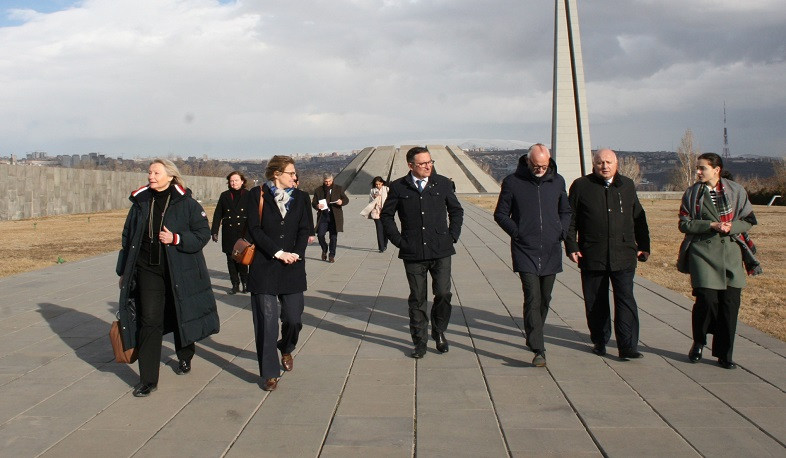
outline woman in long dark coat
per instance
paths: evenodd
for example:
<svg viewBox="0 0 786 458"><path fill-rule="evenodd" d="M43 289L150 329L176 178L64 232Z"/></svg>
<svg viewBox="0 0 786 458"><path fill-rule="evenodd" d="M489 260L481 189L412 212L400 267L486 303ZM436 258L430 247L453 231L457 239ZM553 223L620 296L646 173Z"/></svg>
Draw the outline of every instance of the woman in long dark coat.
<svg viewBox="0 0 786 458"><path fill-rule="evenodd" d="M191 191L186 188L176 166L169 160L157 159L149 165L148 184L130 194L131 205L122 234L122 245L116 269L121 286L119 316L125 348L138 348L140 380L133 390L133 396L144 397L157 389L163 333L173 332L178 364L176 370L179 375L191 371L191 360L195 352L195 342L219 331L219 320L209 275L202 250L211 237L205 210L191 196Z"/></svg>
<svg viewBox="0 0 786 458"><path fill-rule="evenodd" d="M281 366L287 371L293 370L293 359L291 354L295 348L302 325L302 315L304 308L304 292L307 288L305 265L305 252L309 236L312 232L308 194L295 188L296 171L293 159L287 156L274 156L268 163L266 171L267 183L251 190L247 213L249 233L256 248L256 253L249 272L249 289L251 294L257 354L261 376L264 380L263 390L271 391L276 389L280 373L278 352L281 352ZM264 199L261 222L258 214L260 198ZM277 341L279 333L279 316L281 320L281 339Z"/></svg>
<svg viewBox="0 0 786 458"><path fill-rule="evenodd" d="M686 235L678 257L678 268L681 272L690 274L691 284L696 301L692 311L693 344L687 357L694 363L702 359L702 351L710 325L714 323L713 330L712 355L718 359L718 364L727 370L736 368L732 355L742 288L746 285L747 272L743 263L742 246L738 239L741 233L746 233L757 222L746 191L742 186L726 178L721 157L714 153L703 153L697 159L697 182L684 192L679 215L679 230Z"/></svg>
<svg viewBox="0 0 786 458"><path fill-rule="evenodd" d="M223 222L222 241L222 251L226 254L228 271L230 276L232 287L228 294L233 295L238 292L247 293L247 284L248 266L235 262L232 258L232 251L236 241L245 236L246 218L246 210L248 199L248 192L246 188L247 179L240 171L233 171L227 176L228 190L221 194L214 212L211 231L213 241L217 243L219 228Z"/></svg>

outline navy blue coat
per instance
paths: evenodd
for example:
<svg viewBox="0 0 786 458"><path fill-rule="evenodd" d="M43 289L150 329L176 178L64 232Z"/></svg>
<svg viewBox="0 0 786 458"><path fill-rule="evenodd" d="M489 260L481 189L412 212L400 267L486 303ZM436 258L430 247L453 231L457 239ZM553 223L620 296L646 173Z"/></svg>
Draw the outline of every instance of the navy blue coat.
<svg viewBox="0 0 786 458"><path fill-rule="evenodd" d="M453 190L453 182L445 176L433 174L429 177L428 182L422 193L419 192L408 174L390 183L388 195L380 215L386 237L399 249L399 259L417 261L442 258L456 254L453 245L458 241L463 221L463 210ZM397 228L394 217L397 212L401 223L401 232Z"/></svg>
<svg viewBox="0 0 786 458"><path fill-rule="evenodd" d="M291 195L292 201L285 217L281 213L267 184L261 187L257 186L250 191L247 209L247 220L250 239L256 247L255 256L249 269L248 288L253 294L291 294L305 291L307 287L305 264L305 251L312 231L310 202L308 193L295 189ZM287 265L273 256L280 250L292 253L297 253L301 260ZM260 189L264 190L264 199L262 220L259 219L258 210L260 195Z"/></svg>
<svg viewBox="0 0 786 458"><path fill-rule="evenodd" d="M212 236L206 215L200 204L191 197L191 190L184 190L177 184L172 197L162 223L177 237L176 244L165 245L167 265L171 280L176 322L183 346L187 345L219 332L220 324L209 273L202 250ZM129 198L132 202L122 234L122 244L115 273L122 276L118 316L122 329L123 344L126 349L136 347L137 313L129 303L139 295L135 289L136 265L143 234L147 227L147 219L150 212L151 193L146 185L135 191ZM165 333L173 330L168 328L165 320Z"/></svg>
<svg viewBox="0 0 786 458"><path fill-rule="evenodd" d="M527 156L523 155L519 160L516 172L506 177L503 181L494 216L495 221L511 238L511 251L514 271L534 274L542 276L555 274L562 271L562 255L561 242L567 234L572 214L566 191L564 178L556 172L556 164L552 159L545 175L539 179L532 173L527 164Z"/></svg>

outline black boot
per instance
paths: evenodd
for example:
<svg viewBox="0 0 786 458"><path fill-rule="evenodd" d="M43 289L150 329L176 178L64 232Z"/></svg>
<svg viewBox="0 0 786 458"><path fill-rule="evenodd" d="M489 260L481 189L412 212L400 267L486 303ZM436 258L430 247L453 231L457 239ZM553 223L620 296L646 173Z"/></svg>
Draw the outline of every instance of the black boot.
<svg viewBox="0 0 786 458"><path fill-rule="evenodd" d="M242 287L240 291L242 294L248 293L247 286L245 281L242 281L241 283Z"/></svg>
<svg viewBox="0 0 786 458"><path fill-rule="evenodd" d="M233 295L239 292L238 284L234 284L234 282L231 289L228 293L229 295Z"/></svg>

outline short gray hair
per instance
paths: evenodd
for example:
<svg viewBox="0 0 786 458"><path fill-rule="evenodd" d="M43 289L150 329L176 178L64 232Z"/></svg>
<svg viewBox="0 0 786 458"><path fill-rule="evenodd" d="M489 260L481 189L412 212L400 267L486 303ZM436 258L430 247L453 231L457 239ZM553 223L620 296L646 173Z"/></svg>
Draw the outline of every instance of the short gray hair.
<svg viewBox="0 0 786 458"><path fill-rule="evenodd" d="M325 180L331 179L330 180L334 179L334 177L333 173L329 172L324 172L322 175L323 182Z"/></svg>

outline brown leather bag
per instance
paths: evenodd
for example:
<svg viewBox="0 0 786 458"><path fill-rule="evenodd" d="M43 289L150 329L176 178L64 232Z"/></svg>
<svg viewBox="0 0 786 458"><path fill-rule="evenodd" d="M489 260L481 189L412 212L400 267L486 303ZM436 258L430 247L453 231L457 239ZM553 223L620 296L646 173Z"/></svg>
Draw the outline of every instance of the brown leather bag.
<svg viewBox="0 0 786 458"><path fill-rule="evenodd" d="M136 361L138 356L136 347L124 351L123 343L119 321L113 321L113 322L110 328L109 336L115 356L115 361L119 363L131 364Z"/></svg>
<svg viewBox="0 0 786 458"><path fill-rule="evenodd" d="M243 237L239 238L233 246L231 256L234 261L243 265L251 265L255 252L255 246ZM261 225L264 201L262 188L260 186L260 197L258 210L260 225Z"/></svg>

